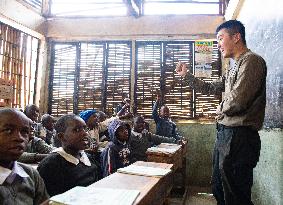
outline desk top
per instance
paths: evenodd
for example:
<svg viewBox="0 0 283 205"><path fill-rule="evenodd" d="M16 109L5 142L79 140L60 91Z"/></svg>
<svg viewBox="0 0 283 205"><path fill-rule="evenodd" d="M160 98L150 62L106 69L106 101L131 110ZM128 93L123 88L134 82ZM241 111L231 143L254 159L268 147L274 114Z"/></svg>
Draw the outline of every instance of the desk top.
<svg viewBox="0 0 283 205"><path fill-rule="evenodd" d="M165 176L160 178L156 177L143 176L137 175L133 175L121 173L116 172L90 185L89 188L93 187L94 188L101 188L124 189L128 189L139 190L140 193L134 203L134 205L159 205L163 203L168 194L172 187L172 180L171 173ZM146 166L158 168L171 169L173 165L171 164L138 161L134 163L134 165L141 166ZM49 204L45 202L44 205Z"/></svg>
<svg viewBox="0 0 283 205"><path fill-rule="evenodd" d="M157 162L164 163L173 164L173 170L175 170L181 167L182 167L182 158L186 156L186 152L187 142L184 143L186 144L180 145L174 144L162 143L156 147L150 148L148 149L146 153L147 155L147 160L153 162Z"/></svg>
<svg viewBox="0 0 283 205"><path fill-rule="evenodd" d="M136 205L140 205L159 204L155 202L159 201L153 197L157 195L158 190L161 191L167 189L171 188L170 177L166 176L161 178L144 176L133 175L121 173L117 173L112 174L105 178L89 186L92 187L107 188L120 189L132 189L139 190L140 193L136 200L134 204ZM133 165L143 166L147 166L160 168L171 169L173 165L171 164L138 161ZM163 194L165 193L160 193Z"/></svg>

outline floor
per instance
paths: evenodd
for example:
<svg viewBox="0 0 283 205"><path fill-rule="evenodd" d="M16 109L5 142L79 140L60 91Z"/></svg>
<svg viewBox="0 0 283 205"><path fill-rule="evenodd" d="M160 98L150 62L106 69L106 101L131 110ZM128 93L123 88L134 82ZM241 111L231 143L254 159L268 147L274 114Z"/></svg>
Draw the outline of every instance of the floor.
<svg viewBox="0 0 283 205"><path fill-rule="evenodd" d="M184 205L215 205L217 204L212 194L211 193L210 187L188 187L188 190L186 199ZM183 201L181 197L178 197L174 198L170 198L169 203L169 205L183 205L182 203Z"/></svg>

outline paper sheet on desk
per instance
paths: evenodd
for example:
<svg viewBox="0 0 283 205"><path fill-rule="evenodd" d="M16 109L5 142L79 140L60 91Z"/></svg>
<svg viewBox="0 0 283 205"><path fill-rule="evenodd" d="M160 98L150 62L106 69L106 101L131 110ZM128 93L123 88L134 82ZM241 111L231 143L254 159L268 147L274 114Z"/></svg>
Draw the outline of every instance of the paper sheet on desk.
<svg viewBox="0 0 283 205"><path fill-rule="evenodd" d="M177 148L175 147L170 148L158 147L151 147L147 149L147 152L158 152L167 154L171 154L175 153L178 149L178 146Z"/></svg>
<svg viewBox="0 0 283 205"><path fill-rule="evenodd" d="M133 165L133 164L126 167L122 168L121 168L117 170L118 172L123 173L137 175L147 176L160 177L164 176L171 172L171 169L167 169L151 167L147 166L141 166Z"/></svg>
<svg viewBox="0 0 283 205"><path fill-rule="evenodd" d="M96 188L80 187L78 186L62 194L57 195L50 198L51 204L52 205L132 205L139 194L140 192L137 190L118 189L102 188Z"/></svg>

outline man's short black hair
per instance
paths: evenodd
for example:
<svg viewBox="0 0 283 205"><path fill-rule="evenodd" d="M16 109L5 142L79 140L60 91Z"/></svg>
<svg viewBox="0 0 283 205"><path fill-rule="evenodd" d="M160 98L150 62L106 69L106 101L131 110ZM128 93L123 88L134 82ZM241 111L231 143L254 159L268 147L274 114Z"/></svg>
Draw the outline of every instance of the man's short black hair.
<svg viewBox="0 0 283 205"><path fill-rule="evenodd" d="M217 27L216 32L217 34L220 30L225 29L226 29L229 34L232 35L238 33L240 33L242 41L244 44L245 45L246 45L245 32L245 27L240 21L234 20L230 20L228 21L223 23Z"/></svg>
<svg viewBox="0 0 283 205"><path fill-rule="evenodd" d="M72 120L76 118L80 118L77 115L73 114L68 114L66 115L65 115L59 118L55 125L55 129L57 133L64 133L67 128L67 122L70 120Z"/></svg>

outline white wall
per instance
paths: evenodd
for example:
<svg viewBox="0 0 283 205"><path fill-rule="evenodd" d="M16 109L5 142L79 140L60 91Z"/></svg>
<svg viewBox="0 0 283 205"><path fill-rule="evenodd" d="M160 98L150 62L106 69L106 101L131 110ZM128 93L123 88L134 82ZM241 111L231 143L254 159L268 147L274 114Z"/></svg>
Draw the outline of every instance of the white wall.
<svg viewBox="0 0 283 205"><path fill-rule="evenodd" d="M45 20L40 14L28 8L22 4L15 0L1 0L0 3L0 17L8 19L13 21L16 23L26 27L34 31L36 31L43 34L44 32L42 28L41 30L41 26Z"/></svg>
<svg viewBox="0 0 283 205"><path fill-rule="evenodd" d="M260 159L258 164L254 171L254 177L253 198L256 205L283 205L283 182L283 142L282 138L283 134L282 130L283 126L283 41L283 0L230 0L235 3L241 8L234 15L230 15L230 17L236 18L242 22L246 28L246 38L248 47L255 52L261 55L265 60L267 64L267 102L265 120L265 126L273 129L265 129L260 132L262 146Z"/></svg>

